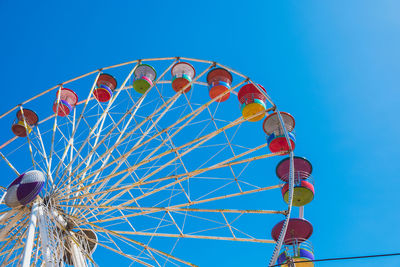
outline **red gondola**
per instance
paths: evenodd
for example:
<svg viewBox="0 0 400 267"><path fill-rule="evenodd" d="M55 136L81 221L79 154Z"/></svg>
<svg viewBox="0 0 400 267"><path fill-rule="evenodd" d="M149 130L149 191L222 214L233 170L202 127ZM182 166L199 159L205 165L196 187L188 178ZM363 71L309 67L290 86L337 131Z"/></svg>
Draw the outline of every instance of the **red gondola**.
<svg viewBox="0 0 400 267"><path fill-rule="evenodd" d="M36 125L38 123L39 119L37 114L33 111L29 109L22 109L22 113L21 110L17 111L16 116L17 117L14 121L11 128L13 133L17 136L20 137L25 137L32 131L32 127ZM24 116L25 118L25 123L24 120Z"/></svg>
<svg viewBox="0 0 400 267"><path fill-rule="evenodd" d="M172 87L175 92L179 92L181 90L186 87L186 89L182 92L186 93L190 91L192 86L190 84L195 76L195 71L194 67L190 64L186 62L178 62L172 67L171 71L172 77L173 75L172 83Z"/></svg>
<svg viewBox="0 0 400 267"><path fill-rule="evenodd" d="M209 86L209 94L210 98L215 99L216 102L221 102L225 101L230 97L230 93L229 90L230 90L233 79L232 74L228 71L226 69L220 68L213 68L207 75L207 82Z"/></svg>
<svg viewBox="0 0 400 267"><path fill-rule="evenodd" d="M290 148L286 139L285 134L281 125L277 111L267 116L263 123L263 128L264 132L268 135L267 142L268 142L270 151L274 153L287 151L286 155L290 150ZM288 134L290 141L291 146L291 150L294 150L295 146L295 136L293 132L295 125L295 121L293 117L289 113L285 112L279 112L281 116Z"/></svg>
<svg viewBox="0 0 400 267"><path fill-rule="evenodd" d="M295 148L295 143L296 139L294 134L289 132L288 135L290 142L290 146L289 148L288 142L285 135L278 135L272 134L268 136L267 141L269 148L272 153L275 153L284 152L282 155L290 154L288 153Z"/></svg>
<svg viewBox="0 0 400 267"><path fill-rule="evenodd" d="M241 105L241 109L243 117L248 121L255 122L261 120L265 115L266 105L266 98L264 94L255 85L250 83L245 85L239 90L238 95L238 99ZM261 85L257 85L265 92L266 90Z"/></svg>

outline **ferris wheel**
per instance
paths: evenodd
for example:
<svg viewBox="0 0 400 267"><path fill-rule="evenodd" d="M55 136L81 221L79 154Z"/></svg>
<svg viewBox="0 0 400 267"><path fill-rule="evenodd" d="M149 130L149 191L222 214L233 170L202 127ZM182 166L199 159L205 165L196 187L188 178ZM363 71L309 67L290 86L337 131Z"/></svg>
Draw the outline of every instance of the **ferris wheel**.
<svg viewBox="0 0 400 267"><path fill-rule="evenodd" d="M249 77L216 62L186 58L173 57L136 60L96 70L48 89L6 112L0 116L0 127L11 130L3 134L0 147L0 168L9 185L1 188L0 215L0 262L5 266L98 266L104 257L113 257L126 266L196 266L189 254L176 255L180 244L190 240L207 240L211 242L265 243L266 251L273 251L268 265L297 266L312 266L313 262L295 263L302 260L314 260L313 252L308 240L312 233L312 226L304 217L304 206L313 200L314 194L311 163L306 158L294 156L295 140L295 120L291 114L279 111L263 86L252 81ZM297 218L291 217L292 209L300 210ZM271 225L269 230L258 226ZM272 230L270 238L267 233Z"/></svg>

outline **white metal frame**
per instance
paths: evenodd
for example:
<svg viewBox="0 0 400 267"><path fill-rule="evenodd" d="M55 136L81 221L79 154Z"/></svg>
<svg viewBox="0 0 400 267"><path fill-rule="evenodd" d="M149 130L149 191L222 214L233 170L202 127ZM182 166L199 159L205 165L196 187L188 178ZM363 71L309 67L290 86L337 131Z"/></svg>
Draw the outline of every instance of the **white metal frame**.
<svg viewBox="0 0 400 267"><path fill-rule="evenodd" d="M237 241L242 242L276 243L272 240L253 237L245 233L249 237L238 237L234 234L241 232L227 219L227 214L238 214L239 217L245 214L283 214L286 219L269 264L274 264L282 245L292 207L293 189L294 184L293 153L288 135L281 116L271 99L259 86L246 76L226 66L210 61L187 58L172 57L137 60L96 70L53 87L31 98L1 115L0 119L5 118L18 107L22 112L22 107L46 94L59 90L66 85L96 74L93 84L86 99L78 102L77 106L83 105L81 114L76 115L74 110L71 118L62 120L52 114L40 122L34 129L36 133L28 135L27 141L33 166L47 166L46 172L50 182L44 193L55 195L52 201L57 201L57 206L66 210L59 210L59 216L68 216L77 224L84 224L94 230L116 246L112 247L100 242L97 244L145 266L151 266L139 256L135 258L122 251L116 243L122 241L142 250L159 265L157 258L179 262L189 266L193 264L139 242L127 236L143 236ZM224 68L241 78L240 82L232 86L230 93L237 94L236 90L243 84L247 82L253 83L265 96L271 107L268 111L276 110L290 148L289 204L286 210L248 210L192 208L191 206L257 193L282 187L280 184L247 190L241 188L232 167L280 155L280 154L266 154L251 156L252 153L266 147L266 143L236 155L226 131L242 124L246 121L241 117L222 127L217 126L209 106L216 104L214 99L197 107L191 106L191 101L183 91L190 85L207 86L198 80L211 69L216 66ZM49 240L50 232L48 222L51 218L45 213L57 211L50 206L44 207L43 199L37 199L31 207L29 223L11 212L0 214L0 220L26 225L25 243L22 259L23 266L29 266L33 249L36 254L35 258L42 257L46 267L59 265L51 254L58 249L53 241ZM163 79L173 64L180 61L186 61L198 64L204 64L205 68L184 88L169 99L162 99L162 104L140 122L136 122L136 113L141 107L149 92L171 82ZM111 113L119 95L130 88L127 84L137 66L143 62L150 63L154 61L170 61L170 64L154 83L153 87L140 98L117 122L113 120ZM83 142L77 143L79 126L83 123L88 124L85 112L94 106L89 107L98 77L104 71L125 66L133 66L123 82L105 108L101 107L99 117ZM240 192L213 197L205 196L201 199L191 199L182 184L203 173L223 168L230 168ZM226 141L234 156L210 166L194 170L187 170L184 163L184 156L201 147L221 133L225 135ZM212 214L220 214L222 219L219 223L228 229L232 236L216 236L188 233L178 225L175 216L182 213L195 218L197 213ZM130 218L140 216L152 216L163 211L169 220L163 218L159 221L170 221L179 234L159 232L160 224L152 232L138 231L131 225L131 230L114 230L103 227L97 223L125 221L129 224ZM172 138L194 122L205 109L209 114L215 130L181 145L175 145ZM189 202L161 207L147 207L139 205L138 201L165 191L171 190L170 202L176 186L180 186ZM158 130L159 123L178 101L183 94L191 111L166 128ZM162 142L137 163L131 165L126 158L144 149L152 142L161 138ZM89 259L83 253L77 243L71 238L72 255L75 265L86 266ZM158 178L154 178L155 174L177 163L185 167L185 173ZM41 132L38 127L53 119L50 151L46 151L46 144L42 138L47 132ZM20 174L6 155L1 152L18 140L14 137L0 145L0 155L15 173ZM136 172L146 164L155 169L142 177L136 177ZM4 245L4 252L13 252L21 247L10 239L10 243ZM138 197L133 197L132 190L143 190L147 186L154 188ZM119 148L128 142L133 142L132 148L121 152ZM56 151L56 142L65 142L64 151ZM118 205L111 204L127 194L133 199L120 201ZM101 172L114 166L108 177L100 177ZM69 135L63 134L63 125L68 125L72 128ZM157 167L159 159L174 156L170 160ZM119 136L113 145L107 143L113 135ZM9 234L12 229L2 228L0 234ZM114 122L110 129L105 123L109 118ZM35 230L37 222L40 231L35 241ZM136 181L129 185L123 184L128 178ZM108 186L107 181L117 178L114 185ZM142 137L132 141L140 130ZM304 209L301 207L299 217L304 217ZM88 146L93 149L82 156ZM162 151L167 145L172 146L170 150ZM37 161L37 157L42 157L42 162ZM52 167L53 160L59 163ZM101 167L93 171L100 163ZM106 147L106 152L99 152ZM162 187L154 187L163 183ZM75 235L70 231L71 237ZM55 139L60 135L60 140Z"/></svg>

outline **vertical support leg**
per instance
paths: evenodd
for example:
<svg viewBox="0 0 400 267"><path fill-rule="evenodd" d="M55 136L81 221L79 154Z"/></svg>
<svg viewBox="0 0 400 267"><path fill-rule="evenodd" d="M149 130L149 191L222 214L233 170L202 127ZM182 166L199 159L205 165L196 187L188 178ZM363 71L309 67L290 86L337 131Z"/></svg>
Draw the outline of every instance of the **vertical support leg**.
<svg viewBox="0 0 400 267"><path fill-rule="evenodd" d="M37 201L35 201L32 207L30 221L28 228L27 236L23 253L22 258L22 267L28 267L30 266L32 250L34 241L35 232L37 220L38 207L39 205Z"/></svg>
<svg viewBox="0 0 400 267"><path fill-rule="evenodd" d="M71 253L72 259L74 266L85 267L87 267L87 263L81 251L81 250L75 242L71 239L70 241L71 247ZM77 239L75 235L74 237ZM72 235L74 234L72 233L71 233Z"/></svg>
<svg viewBox="0 0 400 267"><path fill-rule="evenodd" d="M48 226L47 228L46 218L44 213L44 209L42 205L39 205L38 211L39 217L39 231L40 235L42 252L43 258L45 265L43 266L48 267L52 267L56 264L54 264L54 259L52 259L52 252L50 246L49 237Z"/></svg>

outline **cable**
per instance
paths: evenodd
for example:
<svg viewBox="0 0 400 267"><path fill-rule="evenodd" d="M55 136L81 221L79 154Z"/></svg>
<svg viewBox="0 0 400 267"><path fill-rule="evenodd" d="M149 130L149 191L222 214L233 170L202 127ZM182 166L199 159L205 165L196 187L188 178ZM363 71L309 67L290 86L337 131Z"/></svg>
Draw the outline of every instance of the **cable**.
<svg viewBox="0 0 400 267"><path fill-rule="evenodd" d="M393 253L389 254L382 254L374 255L358 256L348 257L332 258L320 259L314 260L310 260L296 261L295 263L315 262L328 261L346 260L357 259L368 258L381 257L396 256L400 256L400 253ZM281 266L281 264L276 264L278 265L272 265L271 267Z"/></svg>

